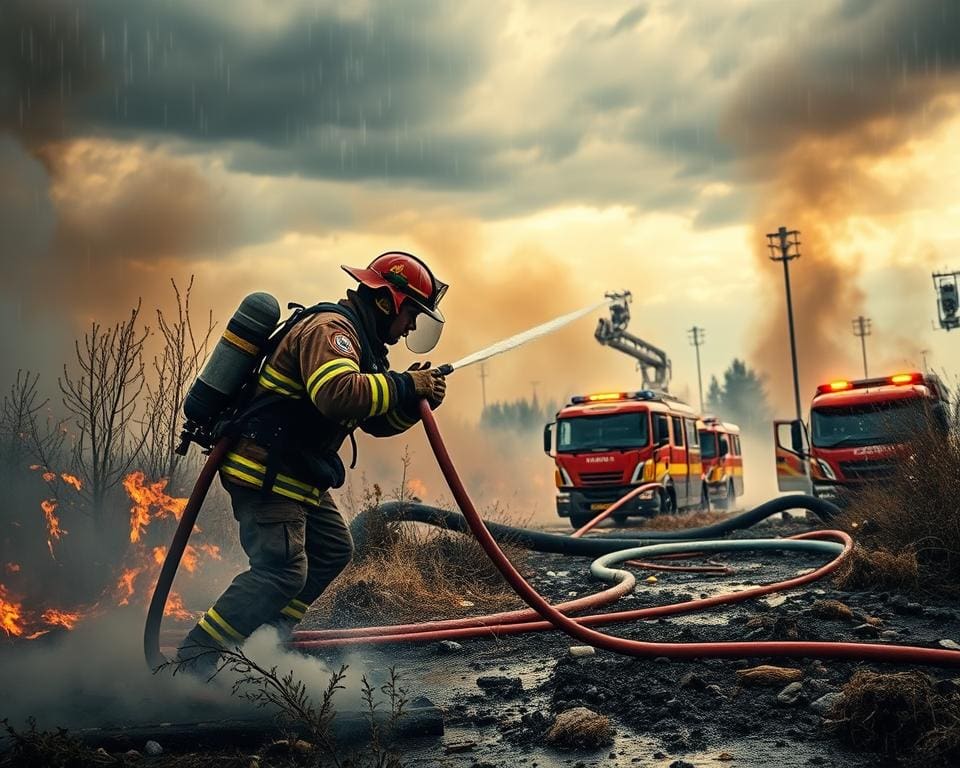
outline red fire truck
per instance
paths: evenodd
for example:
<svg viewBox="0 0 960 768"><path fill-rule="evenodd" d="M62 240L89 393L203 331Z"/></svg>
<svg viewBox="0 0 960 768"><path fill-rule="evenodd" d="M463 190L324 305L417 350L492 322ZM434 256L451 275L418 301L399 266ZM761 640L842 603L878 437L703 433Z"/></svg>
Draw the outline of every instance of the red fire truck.
<svg viewBox="0 0 960 768"><path fill-rule="evenodd" d="M931 425L946 431L949 420L948 393L936 375L913 372L885 377L835 381L818 386L811 405L809 434L805 424L800 420L774 422L778 486L780 490L808 492L835 503L844 504L857 489L868 483L881 482L892 473L896 462L903 456L908 438Z"/></svg>
<svg viewBox="0 0 960 768"><path fill-rule="evenodd" d="M737 425L721 421L714 416L705 416L698 424L703 480L710 506L722 509L734 509L736 498L743 495L744 490L742 453L740 439L740 430Z"/></svg>
<svg viewBox="0 0 960 768"><path fill-rule="evenodd" d="M708 504L707 491L703 484L698 416L690 406L665 393L648 390L575 395L544 429L544 451L556 460L557 515L569 518L573 528L579 528L634 487L645 482L657 482L662 487L637 496L613 516L621 524L629 515L653 515Z"/></svg>

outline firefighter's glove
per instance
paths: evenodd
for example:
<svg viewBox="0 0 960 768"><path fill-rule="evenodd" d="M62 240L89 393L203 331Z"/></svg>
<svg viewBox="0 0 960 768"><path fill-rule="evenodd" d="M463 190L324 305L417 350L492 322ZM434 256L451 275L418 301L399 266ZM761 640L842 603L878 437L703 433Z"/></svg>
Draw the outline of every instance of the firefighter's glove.
<svg viewBox="0 0 960 768"><path fill-rule="evenodd" d="M437 369L422 370L418 369L407 372L413 380L415 391L418 397L426 398L433 409L438 408L444 399L446 387L444 375Z"/></svg>

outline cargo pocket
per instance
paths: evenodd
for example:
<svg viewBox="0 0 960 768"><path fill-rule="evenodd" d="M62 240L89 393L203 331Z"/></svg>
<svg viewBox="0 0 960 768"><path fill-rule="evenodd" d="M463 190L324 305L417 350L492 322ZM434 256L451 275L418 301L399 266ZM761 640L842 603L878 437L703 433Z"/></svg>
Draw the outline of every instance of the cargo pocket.
<svg viewBox="0 0 960 768"><path fill-rule="evenodd" d="M256 526L258 533L259 544L258 548L262 564L275 567L285 565L304 557L304 545L305 537L303 521L287 521L285 522L258 522Z"/></svg>

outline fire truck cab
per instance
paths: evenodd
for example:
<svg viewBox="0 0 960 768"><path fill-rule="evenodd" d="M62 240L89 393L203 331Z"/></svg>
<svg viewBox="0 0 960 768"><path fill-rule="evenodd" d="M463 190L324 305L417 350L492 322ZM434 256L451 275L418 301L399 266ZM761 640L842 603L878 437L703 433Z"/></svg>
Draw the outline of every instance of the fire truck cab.
<svg viewBox="0 0 960 768"><path fill-rule="evenodd" d="M774 422L778 486L781 491L811 492L816 496L841 505L866 484L882 482L891 474L897 461L902 457L910 437L931 426L946 432L949 420L948 395L939 378L934 375L911 372L886 377L835 381L818 386L810 410L809 428L799 420Z"/></svg>
<svg viewBox="0 0 960 768"><path fill-rule="evenodd" d="M642 483L655 482L661 486L629 501L614 517L619 523L632 515L654 515L707 504L706 489L702 483L700 440L697 415L691 407L668 394L651 390L576 395L556 414L556 420L545 427L543 435L545 453L555 459L558 516L569 518L574 528L579 528L634 487Z"/></svg>
<svg viewBox="0 0 960 768"><path fill-rule="evenodd" d="M735 424L723 422L713 416L704 416L698 424L703 480L710 506L722 509L734 509L736 498L744 495L743 477L743 462L740 438L740 428Z"/></svg>

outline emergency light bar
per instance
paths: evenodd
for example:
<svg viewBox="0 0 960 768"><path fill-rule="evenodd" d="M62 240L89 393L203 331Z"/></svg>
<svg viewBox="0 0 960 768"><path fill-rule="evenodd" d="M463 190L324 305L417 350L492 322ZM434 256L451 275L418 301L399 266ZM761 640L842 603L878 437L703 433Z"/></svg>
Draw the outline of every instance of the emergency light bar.
<svg viewBox="0 0 960 768"><path fill-rule="evenodd" d="M614 392L579 395L571 397L571 404L578 404L594 402L604 402L624 400L654 400L663 395L652 390L641 390L632 392Z"/></svg>
<svg viewBox="0 0 960 768"><path fill-rule="evenodd" d="M922 372L911 372L898 374L887 377L881 377L851 381L841 380L819 385L817 389L817 394L821 394L855 389L894 385L901 386L915 384L927 384Z"/></svg>

